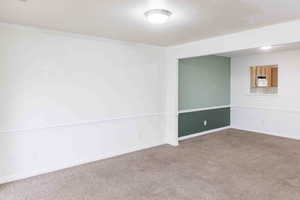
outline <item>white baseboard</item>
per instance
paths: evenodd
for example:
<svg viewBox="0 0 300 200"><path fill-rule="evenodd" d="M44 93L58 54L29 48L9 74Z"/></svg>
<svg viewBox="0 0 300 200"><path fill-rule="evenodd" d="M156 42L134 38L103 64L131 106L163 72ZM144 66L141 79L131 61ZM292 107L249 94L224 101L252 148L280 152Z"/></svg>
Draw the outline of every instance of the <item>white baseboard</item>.
<svg viewBox="0 0 300 200"><path fill-rule="evenodd" d="M179 141L180 141L196 137L203 135L204 135L214 132L220 131L231 128L231 126L227 126L225 127L219 128L206 131L200 132L201 133L196 133L191 135L179 137Z"/></svg>
<svg viewBox="0 0 300 200"><path fill-rule="evenodd" d="M300 129L299 125L300 115L299 109L298 111L297 108L292 109L270 108L266 107L266 108L246 106L232 106L231 113L231 124L233 128L249 131L257 132L269 135L277 136L299 140L300 138L299 133Z"/></svg>
<svg viewBox="0 0 300 200"><path fill-rule="evenodd" d="M164 143L160 143L162 144L158 144L141 148L136 149L126 152L105 157L102 157L97 159L81 160L76 161L78 162L73 162L72 164L64 166L59 166L55 168L49 168L37 170L34 170L16 174L5 176L0 177L0 184L8 183L14 181L20 180L36 176L49 173L58 171L66 169L73 167L80 166L78 165L86 164L102 160L110 158L112 158L130 153L155 147L160 146L166 144Z"/></svg>
<svg viewBox="0 0 300 200"><path fill-rule="evenodd" d="M244 131L254 132L263 134L267 135L280 137L290 139L300 140L300 138L291 137L285 136L282 134L272 132L268 131L261 130L255 129L242 128L235 126L231 126L232 129L236 129Z"/></svg>
<svg viewBox="0 0 300 200"><path fill-rule="evenodd" d="M7 176L4 176L0 177L0 184L6 183L18 180L29 178L35 176L44 174L57 171L84 164L86 164L105 159L115 157L129 153L146 149L166 144L164 143L160 143L162 144L157 144L148 146L141 148L132 149L132 150L125 152L95 159L81 160L76 161L71 164L63 166L59 166L55 168L47 168L19 173ZM225 130L230 128L242 130L247 131L260 133L268 135L277 136L292 139L297 139L299 140L300 138L296 138L286 137L280 134L260 130L248 129L243 128L236 126L228 126L220 128L193 134L192 135L184 136L179 138L179 141L182 141L188 139L215 132Z"/></svg>
<svg viewBox="0 0 300 200"><path fill-rule="evenodd" d="M299 138L292 137L288 137L281 134L268 131L253 129L242 128L240 127L234 126L230 125L232 126L221 127L223 128L214 129L207 131L202 132L193 134L191 135L180 137L179 136L179 141L181 141L192 138L204 135L215 132L220 131L231 128L234 129L236 129L244 131L254 132L268 135L273 136L275 136L290 139L300 140L300 136Z"/></svg>

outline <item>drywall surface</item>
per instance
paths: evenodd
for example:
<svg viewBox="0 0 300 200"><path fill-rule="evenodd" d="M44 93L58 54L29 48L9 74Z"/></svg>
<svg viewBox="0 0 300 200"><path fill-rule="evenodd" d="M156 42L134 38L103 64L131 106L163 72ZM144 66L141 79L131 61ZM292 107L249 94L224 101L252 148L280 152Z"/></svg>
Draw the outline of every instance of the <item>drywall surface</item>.
<svg viewBox="0 0 300 200"><path fill-rule="evenodd" d="M226 105L230 105L230 58L226 57L218 56L202 56L204 57L199 57L184 59L179 59L179 74L178 72L179 80L179 110L194 109L210 107Z"/></svg>
<svg viewBox="0 0 300 200"><path fill-rule="evenodd" d="M230 101L230 58L221 56L203 56L194 58L180 59L178 69L179 95L179 111L180 111L178 119L178 134L180 137L222 127L228 126L230 123L230 107L229 109ZM227 106L227 108L220 108L214 109L219 106Z"/></svg>
<svg viewBox="0 0 300 200"><path fill-rule="evenodd" d="M211 55L233 51L252 48L256 48L267 45L277 45L296 42L300 42L300 20L299 20L289 22L265 27L237 33L189 43L168 48L166 54L166 75L167 73L165 96L166 94L166 110L167 114L166 123L166 142L173 145L178 145L178 115L177 117L178 107L178 59L198 56Z"/></svg>
<svg viewBox="0 0 300 200"><path fill-rule="evenodd" d="M299 77L300 73L300 50L293 50L295 51L290 51L271 53L264 53L257 55L233 57L231 69L232 73L231 79L232 119L232 126L238 128L263 132L286 137L300 139L299 133L300 129L299 123L300 117L300 81ZM249 93L250 83L249 67L257 65L268 65L271 64L278 64L279 71L278 76L278 95L257 95Z"/></svg>
<svg viewBox="0 0 300 200"><path fill-rule="evenodd" d="M0 26L0 123L0 182L9 181L59 169L162 144L164 143L164 81L164 70L162 70L164 58L164 48L143 45L71 35L63 33L20 27Z"/></svg>
<svg viewBox="0 0 300 200"><path fill-rule="evenodd" d="M198 134L202 132L220 128L226 127L230 125L230 107L225 108L213 109L198 111L182 113L179 114L178 121L179 126L178 129L179 131L178 136L181 137L187 136L189 135Z"/></svg>

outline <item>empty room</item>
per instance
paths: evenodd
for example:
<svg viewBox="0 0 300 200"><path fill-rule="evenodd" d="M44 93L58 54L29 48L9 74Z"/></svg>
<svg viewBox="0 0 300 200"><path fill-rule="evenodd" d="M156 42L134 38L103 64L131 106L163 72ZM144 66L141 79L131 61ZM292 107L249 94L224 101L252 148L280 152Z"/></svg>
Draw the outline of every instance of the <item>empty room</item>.
<svg viewBox="0 0 300 200"><path fill-rule="evenodd" d="M216 1L192 0L130 0L124 1L90 0L1 0L0 5L0 199L7 200L256 200L300 200L300 2L295 0L276 1L264 0L238 0Z"/></svg>

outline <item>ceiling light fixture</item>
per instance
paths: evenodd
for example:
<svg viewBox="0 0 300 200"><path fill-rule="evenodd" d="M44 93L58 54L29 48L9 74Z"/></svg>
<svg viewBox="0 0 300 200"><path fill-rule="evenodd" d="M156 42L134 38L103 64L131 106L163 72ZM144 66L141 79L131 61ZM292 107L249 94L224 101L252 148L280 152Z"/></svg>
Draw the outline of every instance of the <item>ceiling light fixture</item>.
<svg viewBox="0 0 300 200"><path fill-rule="evenodd" d="M268 50L272 49L272 46L264 46L259 49L263 50Z"/></svg>
<svg viewBox="0 0 300 200"><path fill-rule="evenodd" d="M172 14L170 11L162 9L154 9L150 10L144 13L148 21L153 24L162 24L166 22Z"/></svg>

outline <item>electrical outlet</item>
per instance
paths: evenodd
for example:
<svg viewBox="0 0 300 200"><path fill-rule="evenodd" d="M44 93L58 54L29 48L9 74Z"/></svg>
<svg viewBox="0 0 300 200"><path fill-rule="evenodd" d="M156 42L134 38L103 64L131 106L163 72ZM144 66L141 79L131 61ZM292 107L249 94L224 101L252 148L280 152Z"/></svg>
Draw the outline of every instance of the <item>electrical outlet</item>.
<svg viewBox="0 0 300 200"><path fill-rule="evenodd" d="M207 120L204 120L203 122L204 126L207 126Z"/></svg>

